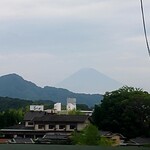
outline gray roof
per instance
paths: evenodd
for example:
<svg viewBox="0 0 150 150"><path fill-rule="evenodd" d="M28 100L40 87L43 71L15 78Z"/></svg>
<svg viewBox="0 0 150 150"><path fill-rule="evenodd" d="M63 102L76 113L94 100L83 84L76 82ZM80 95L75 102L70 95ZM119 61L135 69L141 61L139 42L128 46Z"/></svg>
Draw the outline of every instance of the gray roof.
<svg viewBox="0 0 150 150"><path fill-rule="evenodd" d="M24 117L24 121L31 121L36 117L41 117L45 115L46 113L47 112L39 111L30 111L26 113Z"/></svg>
<svg viewBox="0 0 150 150"><path fill-rule="evenodd" d="M101 136L112 135L112 132L110 131L104 131L100 130L99 132Z"/></svg>
<svg viewBox="0 0 150 150"><path fill-rule="evenodd" d="M68 139L69 135L68 135L64 133L48 133L44 135L43 139L59 139L57 140L62 139Z"/></svg>
<svg viewBox="0 0 150 150"><path fill-rule="evenodd" d="M136 137L138 138L130 139L133 141L139 144L150 144L150 138L142 137Z"/></svg>
<svg viewBox="0 0 150 150"><path fill-rule="evenodd" d="M31 143L30 144L34 143L32 139L28 138L24 138L18 137L17 138L13 138L13 141L9 142L11 143L22 144L29 143L27 144Z"/></svg>
<svg viewBox="0 0 150 150"><path fill-rule="evenodd" d="M46 115L45 115L41 117L35 117L33 120L33 121L38 122L76 122L74 123L81 122L85 122L88 118L90 116L82 115L59 115L53 114L55 115L48 114Z"/></svg>
<svg viewBox="0 0 150 150"><path fill-rule="evenodd" d="M106 137L112 137L116 135L120 136L120 138L127 138L122 135L123 134L118 133L114 133L110 131L101 131L103 130L99 131L100 135Z"/></svg>

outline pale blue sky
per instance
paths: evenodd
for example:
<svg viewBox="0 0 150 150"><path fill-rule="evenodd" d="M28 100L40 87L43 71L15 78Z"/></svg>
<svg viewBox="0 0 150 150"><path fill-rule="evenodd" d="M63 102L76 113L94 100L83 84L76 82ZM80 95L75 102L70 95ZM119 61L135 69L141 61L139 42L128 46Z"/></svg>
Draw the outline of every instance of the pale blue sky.
<svg viewBox="0 0 150 150"><path fill-rule="evenodd" d="M149 91L150 93L150 63L144 39L139 0L12 0L1 0L0 3L0 75L8 74L14 72L22 76L26 79L35 82L37 85L42 86L46 85L53 86L57 83L78 70L85 67L95 68L97 70L127 85L139 87ZM144 2L147 27L149 36L150 33L150 0L143 0Z"/></svg>

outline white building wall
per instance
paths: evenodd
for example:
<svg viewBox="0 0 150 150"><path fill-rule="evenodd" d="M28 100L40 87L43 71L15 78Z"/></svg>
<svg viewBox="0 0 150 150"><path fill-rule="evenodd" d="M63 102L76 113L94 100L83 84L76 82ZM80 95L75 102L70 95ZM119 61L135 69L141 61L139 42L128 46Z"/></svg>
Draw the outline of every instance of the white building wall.
<svg viewBox="0 0 150 150"><path fill-rule="evenodd" d="M61 110L61 103L57 103L55 104L54 105L54 110L58 111L59 113Z"/></svg>
<svg viewBox="0 0 150 150"><path fill-rule="evenodd" d="M44 109L44 105L30 105L30 111L43 111Z"/></svg>
<svg viewBox="0 0 150 150"><path fill-rule="evenodd" d="M76 98L67 98L67 108L66 108L68 111L73 110L75 109L76 111Z"/></svg>
<svg viewBox="0 0 150 150"><path fill-rule="evenodd" d="M67 109L68 111L73 110L75 109L76 111L76 105L72 104L73 103L68 103L67 105Z"/></svg>

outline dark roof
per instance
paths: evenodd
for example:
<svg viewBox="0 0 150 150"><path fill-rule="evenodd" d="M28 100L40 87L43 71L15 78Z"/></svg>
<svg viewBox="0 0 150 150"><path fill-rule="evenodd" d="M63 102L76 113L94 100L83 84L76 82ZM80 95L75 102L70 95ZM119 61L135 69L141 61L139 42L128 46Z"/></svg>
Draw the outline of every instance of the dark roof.
<svg viewBox="0 0 150 150"><path fill-rule="evenodd" d="M34 128L32 127L25 127L25 125L23 124L20 124L12 126L5 128L3 128L7 130L8 129L18 129L21 130L19 129L28 130L32 130Z"/></svg>
<svg viewBox="0 0 150 150"><path fill-rule="evenodd" d="M106 137L112 137L117 135L121 137L119 138L125 138L123 139L127 138L122 135L123 134L117 133L113 133L110 131L101 131L103 130L99 131L100 135Z"/></svg>
<svg viewBox="0 0 150 150"><path fill-rule="evenodd" d="M54 115L48 114L46 115L45 115L41 117L35 117L33 120L33 121L38 122L77 122L75 123L80 122L85 122L88 118L90 116L84 115Z"/></svg>
<svg viewBox="0 0 150 150"><path fill-rule="evenodd" d="M133 141L139 144L150 144L150 138L142 137L138 137L134 139L130 139Z"/></svg>
<svg viewBox="0 0 150 150"><path fill-rule="evenodd" d="M101 136L113 135L111 134L114 134L110 131L104 131L100 130L99 132Z"/></svg>
<svg viewBox="0 0 150 150"><path fill-rule="evenodd" d="M47 112L39 111L30 111L26 113L24 117L24 121L31 121L36 117L41 117L45 115L46 113Z"/></svg>
<svg viewBox="0 0 150 150"><path fill-rule="evenodd" d="M43 139L68 139L69 136L67 134L57 133L48 133L44 135Z"/></svg>
<svg viewBox="0 0 150 150"><path fill-rule="evenodd" d="M27 143L30 144L28 143L32 144L33 142L33 140L29 138L25 138L17 137L18 138L14 138L12 142L9 143L23 144Z"/></svg>

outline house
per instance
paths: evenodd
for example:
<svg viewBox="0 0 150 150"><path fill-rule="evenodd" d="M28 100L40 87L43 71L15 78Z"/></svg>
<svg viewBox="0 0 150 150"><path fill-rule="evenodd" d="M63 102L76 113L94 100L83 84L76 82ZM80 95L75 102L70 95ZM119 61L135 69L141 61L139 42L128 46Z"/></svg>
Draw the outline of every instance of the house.
<svg viewBox="0 0 150 150"><path fill-rule="evenodd" d="M42 117L47 113L44 111L30 111L26 113L24 117L25 128L26 127L30 128L34 127L34 124L33 119L36 117Z"/></svg>
<svg viewBox="0 0 150 150"><path fill-rule="evenodd" d="M10 140L8 140L8 143L13 144L33 144L35 142L31 139L33 138L25 138L17 137L15 138L14 138Z"/></svg>
<svg viewBox="0 0 150 150"><path fill-rule="evenodd" d="M136 144L137 145L141 146L145 145L149 145L150 143L150 138L144 137L136 137L136 138L129 140L132 142Z"/></svg>
<svg viewBox="0 0 150 150"><path fill-rule="evenodd" d="M54 132L60 131L71 132L75 130L78 131L80 131L86 127L86 126L89 122L89 116L85 115L63 115L53 114L45 112L39 112L31 111L27 113L26 112L24 119L26 129L27 128L31 128L35 131L56 131Z"/></svg>
<svg viewBox="0 0 150 150"><path fill-rule="evenodd" d="M8 139L4 138L0 138L0 144L4 144L8 143Z"/></svg>
<svg viewBox="0 0 150 150"><path fill-rule="evenodd" d="M41 138L37 138L39 139L35 140L35 143L40 144L71 144L71 140L69 135L66 133L47 133Z"/></svg>
<svg viewBox="0 0 150 150"><path fill-rule="evenodd" d="M55 135L58 134L62 134L64 133L69 136L74 131L80 132L83 129L90 123L89 118L89 116L85 115L60 115L43 111L30 111L25 114L23 124L15 125L17 126L10 127L6 129L2 129L0 130L0 134L1 134L8 138L14 138L18 137L27 138L31 138L35 139L41 137L43 137L45 134L50 133Z"/></svg>
<svg viewBox="0 0 150 150"><path fill-rule="evenodd" d="M110 139L113 141L113 146L123 145L126 138L126 136L125 138L122 134L118 133L113 133L109 131L100 131L100 135L103 137L107 137L105 138Z"/></svg>

